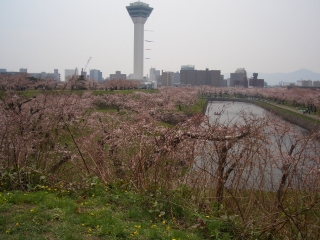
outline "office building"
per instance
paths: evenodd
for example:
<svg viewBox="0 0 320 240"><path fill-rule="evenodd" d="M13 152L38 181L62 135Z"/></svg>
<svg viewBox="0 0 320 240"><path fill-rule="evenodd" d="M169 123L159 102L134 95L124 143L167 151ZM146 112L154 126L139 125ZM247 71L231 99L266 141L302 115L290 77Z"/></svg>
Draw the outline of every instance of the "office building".
<svg viewBox="0 0 320 240"><path fill-rule="evenodd" d="M127 79L127 78L126 74L122 74L121 71L116 71L115 74L110 74L109 80L110 78L110 80L114 80L118 79L119 81L119 79L124 80L122 79Z"/></svg>
<svg viewBox="0 0 320 240"><path fill-rule="evenodd" d="M253 78L252 76L249 80L249 88L263 88L265 84L264 83L264 79L258 79L258 73L253 73Z"/></svg>
<svg viewBox="0 0 320 240"><path fill-rule="evenodd" d="M91 69L90 72L90 79L95 80L99 82L101 82L103 80L102 76L102 72L99 70L95 69Z"/></svg>
<svg viewBox="0 0 320 240"><path fill-rule="evenodd" d="M160 70L156 70L155 68L151 68L150 71L150 81L155 81L159 82L160 80Z"/></svg>
<svg viewBox="0 0 320 240"><path fill-rule="evenodd" d="M175 72L174 75L174 81L173 79L174 84L179 84L180 82L180 72Z"/></svg>
<svg viewBox="0 0 320 240"><path fill-rule="evenodd" d="M52 73L41 72L39 73L28 73L27 69L21 68L20 68L19 72L7 72L6 69L0 69L0 73L2 74L15 76L13 75L16 75L25 74L26 76L38 79L44 80L51 79L56 81L60 81L61 80L61 76L59 72L58 73L58 69L54 69L54 72Z"/></svg>
<svg viewBox="0 0 320 240"><path fill-rule="evenodd" d="M181 68L181 70L195 70L195 66L193 65L182 65Z"/></svg>
<svg viewBox="0 0 320 240"><path fill-rule="evenodd" d="M222 87L223 84L221 78L221 71L219 70L209 70L208 68L205 70L195 70L193 65L185 65L181 67L180 74L180 83L183 85L189 85L194 86L201 85L205 85L218 87Z"/></svg>
<svg viewBox="0 0 320 240"><path fill-rule="evenodd" d="M313 81L313 87L320 87L320 81L319 80L317 81Z"/></svg>
<svg viewBox="0 0 320 240"><path fill-rule="evenodd" d="M163 72L162 70L161 81L161 85L164 86L173 86L174 84L174 72Z"/></svg>
<svg viewBox="0 0 320 240"><path fill-rule="evenodd" d="M134 69L133 78L137 80L142 80L143 78L144 53L144 24L145 24L153 9L148 4L138 1L139 2L130 3L130 6L127 6L126 8L134 24Z"/></svg>
<svg viewBox="0 0 320 240"><path fill-rule="evenodd" d="M78 69L76 68L74 69L65 69L65 78L66 82L68 80L73 76L78 76Z"/></svg>
<svg viewBox="0 0 320 240"><path fill-rule="evenodd" d="M246 72L245 68L237 68L235 72L230 74L230 86L233 87L243 87L247 88L248 86L247 72Z"/></svg>
<svg viewBox="0 0 320 240"><path fill-rule="evenodd" d="M308 87L312 87L313 84L311 80L298 80L297 82L297 86Z"/></svg>

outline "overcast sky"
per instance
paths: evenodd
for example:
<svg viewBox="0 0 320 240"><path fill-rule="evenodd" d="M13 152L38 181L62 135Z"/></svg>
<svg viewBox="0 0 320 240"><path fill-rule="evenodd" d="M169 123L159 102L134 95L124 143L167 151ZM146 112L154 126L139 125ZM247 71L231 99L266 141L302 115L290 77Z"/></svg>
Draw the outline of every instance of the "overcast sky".
<svg viewBox="0 0 320 240"><path fill-rule="evenodd" d="M145 30L153 30L145 32L145 39L155 41L151 43L145 42L145 52L145 59L144 74L148 74L150 67L155 67L159 70L179 72L181 65L193 64L199 70L207 68L225 73L233 72L238 68L243 67L249 72L267 73L290 72L304 68L320 73L320 0L145 0L154 9L145 25ZM98 69L103 72L104 78L118 70L126 74L133 73L133 24L125 7L135 1L125 0L0 0L0 68L4 68L8 71L17 71L21 68L27 68L29 72L52 72L56 67L64 79L64 69L76 68L80 69L85 67L89 58L92 57L86 69Z"/></svg>

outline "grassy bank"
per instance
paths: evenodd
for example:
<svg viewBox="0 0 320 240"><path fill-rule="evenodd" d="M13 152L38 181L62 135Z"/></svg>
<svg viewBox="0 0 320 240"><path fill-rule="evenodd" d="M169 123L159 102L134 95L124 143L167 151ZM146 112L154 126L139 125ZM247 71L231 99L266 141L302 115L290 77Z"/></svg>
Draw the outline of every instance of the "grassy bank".
<svg viewBox="0 0 320 240"><path fill-rule="evenodd" d="M279 107L269 103L256 100L253 103L275 114L279 116L285 120L291 123L299 126L307 130L311 131L317 128L319 128L319 121L313 118L312 118L305 114L297 113L288 109L283 108L279 106Z"/></svg>
<svg viewBox="0 0 320 240"><path fill-rule="evenodd" d="M160 196L138 194L125 187L125 185L117 183L107 187L97 186L86 191L77 192L63 191L63 187L51 188L47 186L39 186L41 190L34 192L0 192L0 239L111 239L212 239L233 239L232 228L227 222L219 221L208 215L195 214L181 206L175 206L173 202L169 205L167 201L162 202Z"/></svg>

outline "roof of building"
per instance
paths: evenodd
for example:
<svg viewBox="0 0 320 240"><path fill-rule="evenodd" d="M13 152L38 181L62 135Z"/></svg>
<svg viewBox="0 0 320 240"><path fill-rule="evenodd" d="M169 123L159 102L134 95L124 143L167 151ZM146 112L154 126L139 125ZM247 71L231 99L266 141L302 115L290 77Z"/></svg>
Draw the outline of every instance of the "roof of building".
<svg viewBox="0 0 320 240"><path fill-rule="evenodd" d="M141 17L148 18L150 15L153 9L154 8L149 7L149 5L145 3L141 2L133 2L135 3L131 3L130 6L128 6L126 7L128 12L131 17Z"/></svg>

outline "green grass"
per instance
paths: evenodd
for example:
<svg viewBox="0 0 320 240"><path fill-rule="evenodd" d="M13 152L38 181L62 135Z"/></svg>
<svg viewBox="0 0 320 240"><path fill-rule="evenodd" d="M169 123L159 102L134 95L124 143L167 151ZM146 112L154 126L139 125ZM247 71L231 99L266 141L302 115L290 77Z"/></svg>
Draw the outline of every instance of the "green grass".
<svg viewBox="0 0 320 240"><path fill-rule="evenodd" d="M0 99L4 98L6 96L6 92L2 90L0 90Z"/></svg>
<svg viewBox="0 0 320 240"><path fill-rule="evenodd" d="M255 101L257 100L253 101L259 106L261 106L265 108L273 109L280 112L289 114L296 118L298 118L306 120L313 124L316 124L320 122L315 119L310 117L306 114L297 113L297 112L289 110L290 109L281 108L281 104L279 107L272 104L266 103L267 102ZM293 109L294 111L294 108Z"/></svg>
<svg viewBox="0 0 320 240"><path fill-rule="evenodd" d="M182 104L181 103L180 108L178 104L176 107L176 110L179 111L181 111L187 114L200 113L203 109L205 105L207 99L205 98L199 98L197 102L190 106L186 106Z"/></svg>
<svg viewBox="0 0 320 240"><path fill-rule="evenodd" d="M174 213L171 214L159 211L151 203L153 198L149 196L143 196L132 191L124 189L122 185L111 185L107 188L100 186L93 188L89 190L76 193L71 193L58 188L52 189L43 185L42 190L34 192L21 192L17 191L0 193L0 239L104 239L207 239L209 233L213 234L218 238L209 238L212 239L232 239L230 233L220 231L223 227L223 223L202 215L208 226L204 228L197 227L196 216L185 216L185 224L179 224L183 219L174 219ZM189 218L193 220L186 220Z"/></svg>

